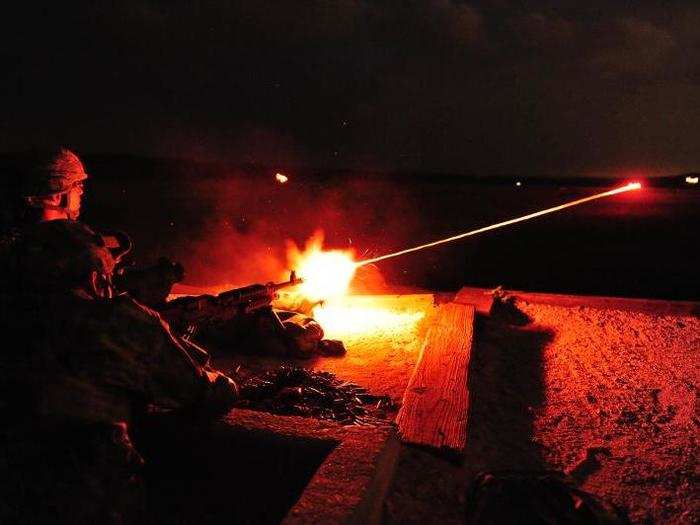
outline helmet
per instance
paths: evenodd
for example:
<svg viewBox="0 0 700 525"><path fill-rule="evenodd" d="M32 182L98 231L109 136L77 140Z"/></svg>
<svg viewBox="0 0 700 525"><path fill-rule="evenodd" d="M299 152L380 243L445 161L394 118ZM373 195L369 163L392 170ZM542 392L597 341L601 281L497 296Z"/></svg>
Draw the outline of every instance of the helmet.
<svg viewBox="0 0 700 525"><path fill-rule="evenodd" d="M35 151L9 155L3 155L1 159L3 175L0 185L2 190L9 198L9 210L8 217L15 216L14 220L34 222L34 214L27 210L27 206L31 209L57 210L64 213L70 219L78 219L83 181L89 177L82 162L76 154L64 148ZM61 197L57 202L56 197Z"/></svg>
<svg viewBox="0 0 700 525"><path fill-rule="evenodd" d="M66 148L61 148L52 150L28 153L22 156L21 164L24 164L22 176L23 180L22 189L25 197L40 197L64 193L68 191L78 183L88 178L88 174L85 172L84 165L76 154Z"/></svg>

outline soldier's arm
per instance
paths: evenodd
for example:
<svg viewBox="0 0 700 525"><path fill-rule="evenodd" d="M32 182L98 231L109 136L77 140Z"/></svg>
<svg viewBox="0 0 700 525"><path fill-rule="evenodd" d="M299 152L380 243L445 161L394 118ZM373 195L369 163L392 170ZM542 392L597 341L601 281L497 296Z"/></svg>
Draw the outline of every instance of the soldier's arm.
<svg viewBox="0 0 700 525"><path fill-rule="evenodd" d="M125 292L147 306L159 310L164 306L174 284L182 281L184 274L184 270L181 264L171 261L167 258L161 257L156 265L145 268L124 268L115 274L113 280L118 291Z"/></svg>
<svg viewBox="0 0 700 525"><path fill-rule="evenodd" d="M235 400L236 388L226 376L206 368L197 363L172 333L167 325L157 313L139 304L128 296L120 296L97 305L99 311L96 337L101 339L100 351L107 353L101 357L102 379L112 387L132 392L138 396L142 396L145 401L162 406L177 408L203 404L223 406Z"/></svg>

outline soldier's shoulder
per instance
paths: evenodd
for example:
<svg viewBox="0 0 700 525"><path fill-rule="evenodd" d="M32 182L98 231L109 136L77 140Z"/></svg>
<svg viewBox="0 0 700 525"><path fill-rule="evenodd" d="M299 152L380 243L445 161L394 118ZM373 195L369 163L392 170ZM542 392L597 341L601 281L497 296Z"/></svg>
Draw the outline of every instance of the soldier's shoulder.
<svg viewBox="0 0 700 525"><path fill-rule="evenodd" d="M46 221L31 225L24 229L22 236L26 242L34 242L41 241L54 243L59 242L67 243L70 246L82 245L104 247L105 244L103 238L99 235L88 225L79 221L67 220L55 220L51 221Z"/></svg>
<svg viewBox="0 0 700 525"><path fill-rule="evenodd" d="M114 261L109 251L104 245L102 238L86 225L77 221L57 220L30 225L22 230L20 240L12 249L13 254L10 259L14 260L23 277L22 286L26 289L49 290L67 290L79 285L84 285L91 272L95 271L109 277L114 270Z"/></svg>
<svg viewBox="0 0 700 525"><path fill-rule="evenodd" d="M101 266L111 269L113 265L110 253L105 246L101 236L97 234L88 226L83 223L67 220L56 220L39 223L27 228L22 232L20 241L17 247L18 252L25 254L28 258L49 267L75 264L76 260L98 260L102 262Z"/></svg>

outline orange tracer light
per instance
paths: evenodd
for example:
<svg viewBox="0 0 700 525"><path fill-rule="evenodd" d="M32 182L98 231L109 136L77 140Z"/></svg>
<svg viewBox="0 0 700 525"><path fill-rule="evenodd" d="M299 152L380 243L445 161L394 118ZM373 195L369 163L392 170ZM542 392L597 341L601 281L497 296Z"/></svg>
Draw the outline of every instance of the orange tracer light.
<svg viewBox="0 0 700 525"><path fill-rule="evenodd" d="M409 253L454 241L488 231L493 230L521 222L576 206L595 200L612 196L618 194L641 189L643 185L639 182L631 182L626 185L549 208L480 228L460 234L385 255L364 260L356 263L358 267L377 262Z"/></svg>

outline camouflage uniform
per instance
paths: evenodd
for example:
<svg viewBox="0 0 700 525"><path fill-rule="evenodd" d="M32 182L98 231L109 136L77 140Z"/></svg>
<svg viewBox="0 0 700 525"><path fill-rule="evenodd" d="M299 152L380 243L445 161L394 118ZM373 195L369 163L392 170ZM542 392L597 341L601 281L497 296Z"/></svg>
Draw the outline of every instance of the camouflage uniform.
<svg viewBox="0 0 700 525"><path fill-rule="evenodd" d="M114 263L100 237L78 221L62 220L39 223L25 229L3 248L0 258L0 312L5 340L15 342L0 351L0 416L4 424L0 432L0 523L58 521L83 522L130 522L140 507L138 472L142 459L130 441L128 430L135 418L149 407L227 406L235 397L235 386L226 377L199 364L185 346L173 335L159 315L127 296L110 297L109 284ZM95 288L96 276L103 285Z"/></svg>

